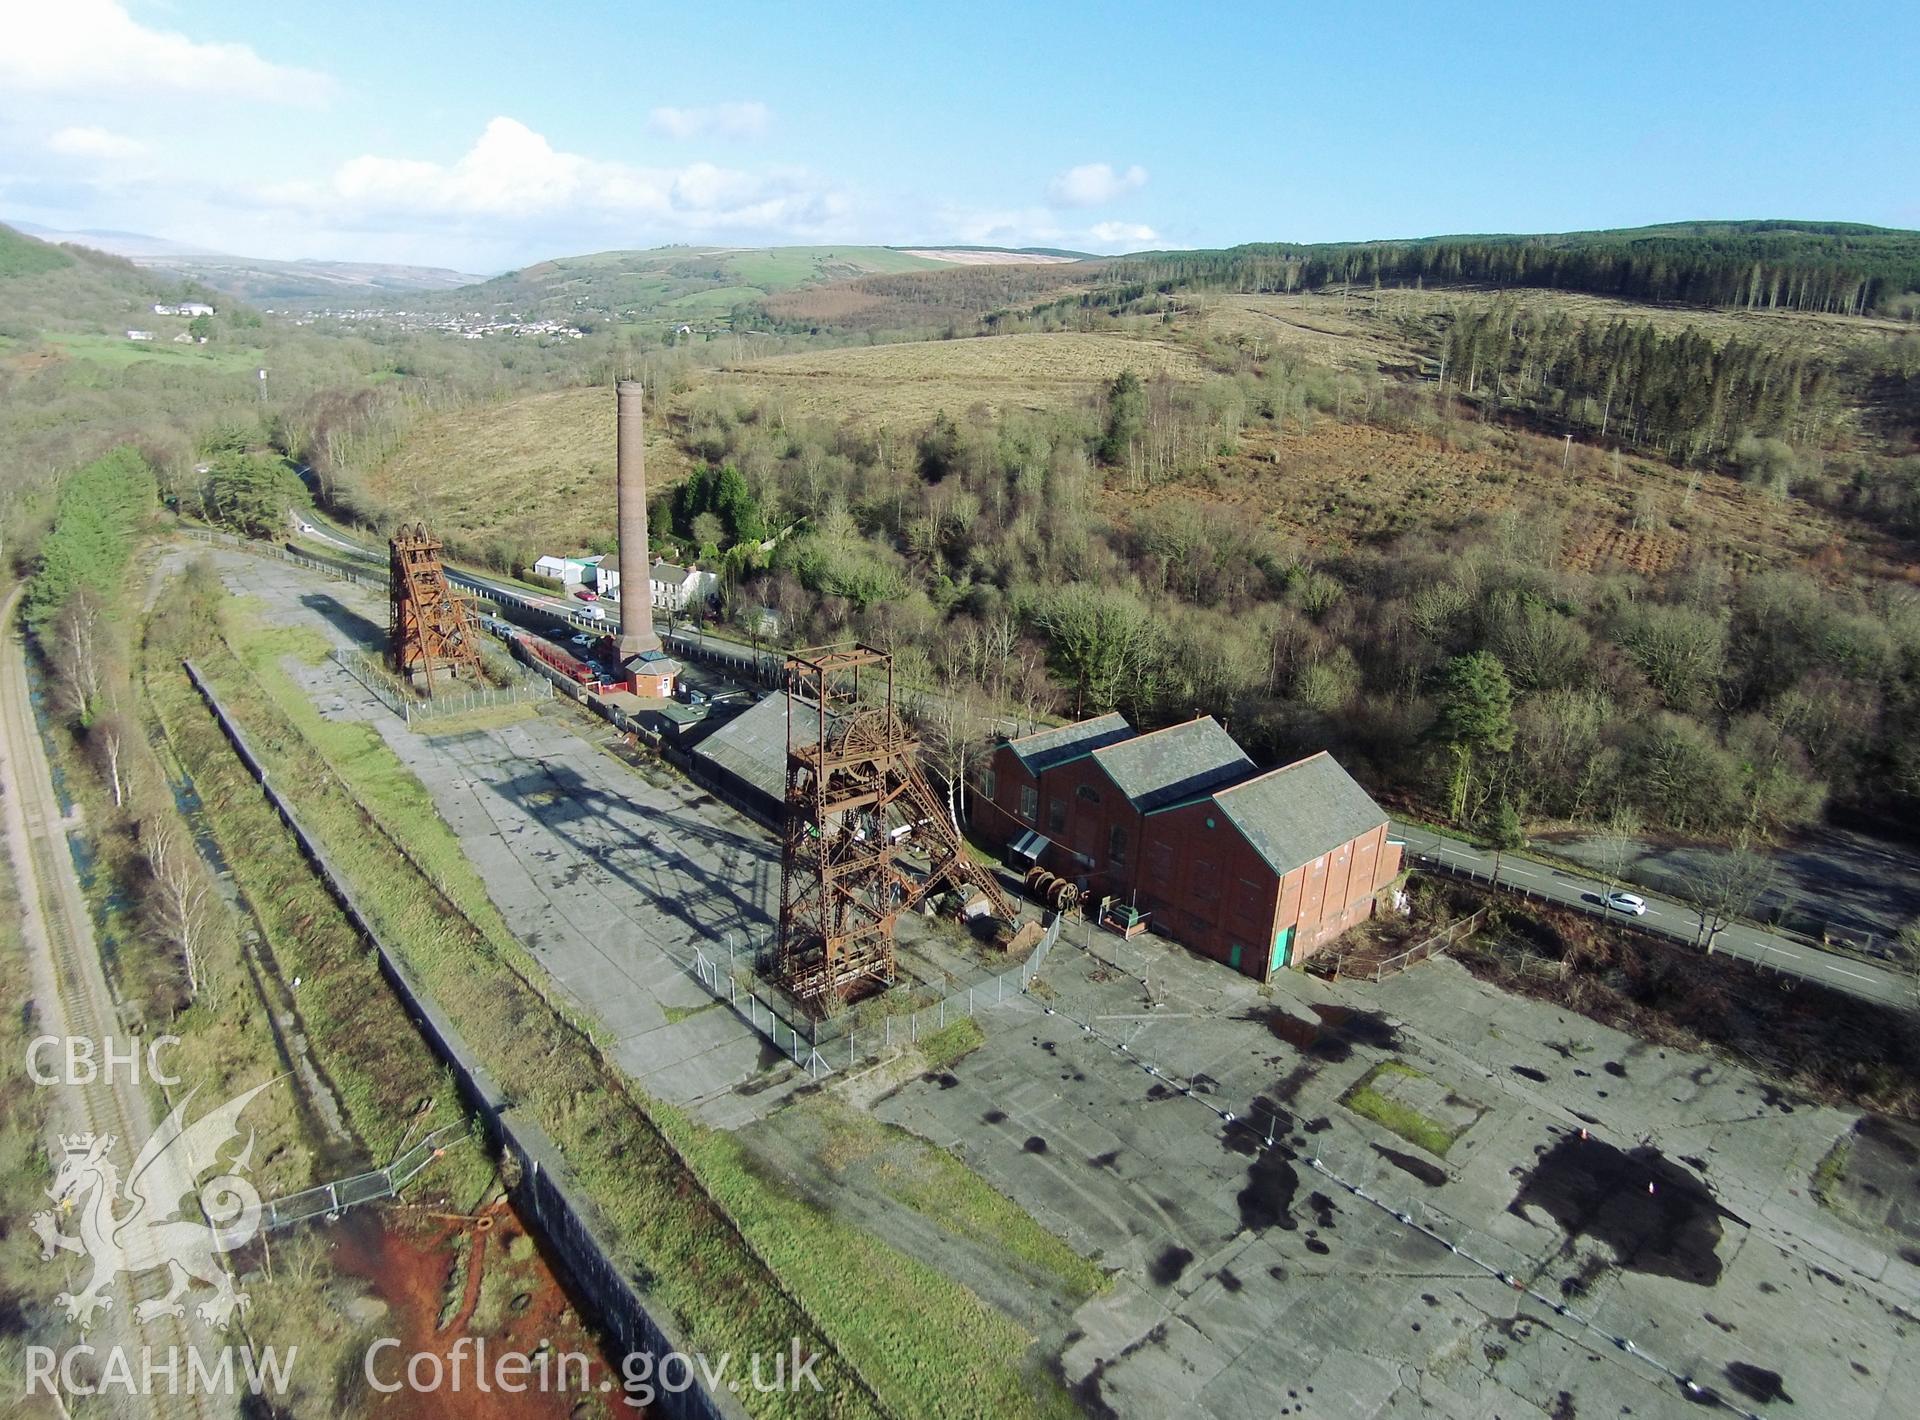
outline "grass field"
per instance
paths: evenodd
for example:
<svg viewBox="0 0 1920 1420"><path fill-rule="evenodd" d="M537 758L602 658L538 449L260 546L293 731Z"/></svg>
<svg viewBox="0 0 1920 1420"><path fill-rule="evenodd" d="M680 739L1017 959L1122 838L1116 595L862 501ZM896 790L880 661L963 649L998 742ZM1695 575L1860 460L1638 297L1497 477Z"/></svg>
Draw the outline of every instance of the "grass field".
<svg viewBox="0 0 1920 1420"><path fill-rule="evenodd" d="M843 418L858 424L917 427L942 411L956 417L979 403L992 410L1057 408L1086 398L1127 369L1146 379L1164 374L1179 379L1198 379L1206 373L1201 360L1184 346L1112 333L1059 332L855 347L771 357L727 367L711 378L713 385L776 396L791 413Z"/></svg>
<svg viewBox="0 0 1920 1420"><path fill-rule="evenodd" d="M674 438L673 417L700 389L723 388L776 400L787 417L808 415L917 429L942 410L957 417L973 406L1050 408L1084 399L1124 369L1195 379L1205 371L1198 358L1180 346L1114 334L1062 333L849 348L747 362L708 375L648 421L647 462L650 487L668 486L684 477L692 462ZM603 386L540 393L423 417L411 430L399 451L368 477L369 492L407 519L424 519L442 536L474 548L501 534L526 545L578 549L611 531L614 503L615 442L612 396Z"/></svg>
<svg viewBox="0 0 1920 1420"><path fill-rule="evenodd" d="M611 533L614 508L615 441L613 397L604 386L541 393L424 417L410 432L401 450L369 477L370 491L406 519L423 519L443 537L475 546L503 533L541 547L583 548L590 537ZM657 488L683 477L689 463L664 421L649 419L647 447L649 483Z"/></svg>
<svg viewBox="0 0 1920 1420"><path fill-rule="evenodd" d="M250 375L258 367L262 353L259 349L212 343L203 346L174 344L169 331L156 330L156 341L138 343L116 335L61 332L49 332L45 340L69 358L117 369L147 360L187 368L226 370Z"/></svg>

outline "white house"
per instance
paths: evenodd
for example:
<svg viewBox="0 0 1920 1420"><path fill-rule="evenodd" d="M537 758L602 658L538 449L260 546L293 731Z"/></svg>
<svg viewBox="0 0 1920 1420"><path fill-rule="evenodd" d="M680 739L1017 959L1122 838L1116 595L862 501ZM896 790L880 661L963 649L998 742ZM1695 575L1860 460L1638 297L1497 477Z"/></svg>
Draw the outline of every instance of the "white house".
<svg viewBox="0 0 1920 1420"><path fill-rule="evenodd" d="M548 556L538 558L533 569L537 575L554 579L571 588L597 582L602 556L582 557Z"/></svg>
<svg viewBox="0 0 1920 1420"><path fill-rule="evenodd" d="M165 304L157 303L152 306L153 313L157 315L186 317L211 316L215 314L215 308L208 304L197 302L186 302L177 304Z"/></svg>
<svg viewBox="0 0 1920 1420"><path fill-rule="evenodd" d="M650 568L650 603L656 609L682 611L696 605L702 605L719 593L720 580L716 574L695 568L684 568L656 558ZM621 579L616 568L604 565L599 571L597 590L602 597L617 595Z"/></svg>
<svg viewBox="0 0 1920 1420"><path fill-rule="evenodd" d="M663 610L683 611L691 606L703 605L719 591L719 579L715 574L695 568L685 568L663 561L654 561L650 573L652 606Z"/></svg>
<svg viewBox="0 0 1920 1420"><path fill-rule="evenodd" d="M153 333L149 331L133 329L126 329L125 338L130 341L137 341L148 342L154 339Z"/></svg>

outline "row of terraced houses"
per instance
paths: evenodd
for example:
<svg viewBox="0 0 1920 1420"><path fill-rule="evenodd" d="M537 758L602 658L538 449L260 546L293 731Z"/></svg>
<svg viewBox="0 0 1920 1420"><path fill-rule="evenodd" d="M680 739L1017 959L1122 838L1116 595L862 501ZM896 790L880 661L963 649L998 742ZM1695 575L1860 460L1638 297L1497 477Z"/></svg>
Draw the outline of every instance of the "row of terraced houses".
<svg viewBox="0 0 1920 1420"><path fill-rule="evenodd" d="M971 785L970 820L977 835L1000 845L1015 864L1034 863L1144 914L1152 928L1255 979L1298 964L1374 913L1378 896L1401 872L1402 845L1389 838L1387 815L1329 754L1322 753L1262 772L1211 716L1142 735L1117 713L1001 743Z"/></svg>

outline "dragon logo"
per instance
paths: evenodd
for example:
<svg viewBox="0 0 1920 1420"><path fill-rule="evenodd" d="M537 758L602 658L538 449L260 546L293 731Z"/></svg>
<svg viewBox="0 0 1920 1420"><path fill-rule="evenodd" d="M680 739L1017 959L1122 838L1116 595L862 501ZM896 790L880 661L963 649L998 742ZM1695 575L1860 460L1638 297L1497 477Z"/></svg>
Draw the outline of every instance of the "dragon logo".
<svg viewBox="0 0 1920 1420"><path fill-rule="evenodd" d="M188 1125L184 1121L190 1090L140 1150L123 1185L112 1155L117 1138L87 1133L62 1137L53 1186L46 1191L56 1208L36 1213L29 1224L42 1243L42 1260L51 1260L60 1252L78 1253L92 1260L93 1273L83 1291L60 1293L55 1299L84 1330L92 1327L96 1310L112 1308L115 1299L104 1291L121 1271L136 1274L164 1267L170 1271L170 1289L165 1296L137 1304L134 1315L140 1322L186 1313L181 1298L194 1278L215 1288L215 1295L197 1306L198 1316L222 1330L247 1303L247 1294L237 1291L221 1256L244 1246L258 1231L262 1205L256 1189L242 1176L249 1168L254 1139L250 1130L244 1146L223 1165L219 1155L240 1137L237 1118L266 1085L262 1084ZM78 1236L68 1236L57 1229L56 1214L78 1214ZM207 1223L181 1216L182 1204L191 1194ZM121 1202L133 1205L116 1215Z"/></svg>

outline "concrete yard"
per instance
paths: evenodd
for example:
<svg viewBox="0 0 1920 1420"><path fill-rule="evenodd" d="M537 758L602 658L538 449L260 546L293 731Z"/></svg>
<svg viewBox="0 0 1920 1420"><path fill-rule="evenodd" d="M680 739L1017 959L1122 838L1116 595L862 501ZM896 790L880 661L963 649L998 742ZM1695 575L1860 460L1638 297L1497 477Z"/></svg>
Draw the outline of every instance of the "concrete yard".
<svg viewBox="0 0 1920 1420"><path fill-rule="evenodd" d="M729 938L745 956L770 938L778 890L779 850L763 830L676 775L640 776L588 740L567 707L464 733L437 731L431 721L410 729L337 665L303 666L290 660L287 667L328 717L370 723L427 789L509 926L546 966L565 994L600 1022L612 1039L611 1055L654 1095L684 1105L714 1104L726 1118L751 1098L757 1111L771 1100L734 1091L782 1062L760 1034L703 988L687 968L698 946L725 961ZM230 590L257 599L271 619L318 628L338 648L375 649L384 638L384 606L364 588L323 580L281 562L223 553L217 563ZM773 1094L806 1078L782 1071Z"/></svg>
<svg viewBox="0 0 1920 1420"><path fill-rule="evenodd" d="M1710 1058L1658 1050L1572 1014L1500 993L1444 959L1375 987L1333 987L1289 973L1272 993L1159 942L1121 944L1104 936L1094 946L1154 983L1155 1007L1141 982L1063 944L1048 965L1055 1015L1033 1002L1003 1012L986 1045L950 1071L957 1083L913 1082L876 1113L952 1149L1049 1227L1120 1273L1114 1290L1081 1308L1061 1366L1089 1408L1122 1414L1550 1416L1693 1413L1677 1382L1613 1340L1617 1338L1755 1414L1785 1413L1785 1401L1759 1402L1773 1372L1802 1415L1906 1416L1920 1373L1913 1312L1920 1301L1920 1252L1894 1232L1845 1222L1809 1194L1809 1177L1855 1116L1789 1099L1764 1082ZM1384 1059L1403 1062L1474 1116L1442 1160L1339 1103L1355 1082ZM1388 1208L1566 1305L1562 1316L1395 1218ZM1253 1119L1263 1099L1285 1120L1270 1151L1260 1130L1224 1125L1216 1109ZM1344 1190L1334 1176L1380 1199L1384 1210Z"/></svg>
<svg viewBox="0 0 1920 1420"><path fill-rule="evenodd" d="M1092 1415L1580 1417L1692 1415L1709 1391L1735 1413L1894 1418L1919 1394L1920 1132L1801 1101L1720 1058L1652 1047L1555 1006L1508 995L1444 958L1375 986L1333 985L1288 972L1270 990L1153 937L1125 942L1075 926L1055 947L1035 993L984 1011L985 1043L936 1077L905 1060L825 1088L952 1153L1046 1228L1113 1273L1112 1287L1085 1302L995 1271L1000 1255L984 1245L961 1249L869 1179L833 1205L1000 1306L1035 1336ZM326 715L370 721L427 788L513 929L614 1038L613 1056L652 1093L694 1108L817 1189L820 1123L784 1106L807 1081L685 970L696 947L725 961L729 934L745 952L771 937L779 854L768 833L666 769L637 770L605 752L571 710L448 735L407 729L332 665L296 669ZM366 594L268 560L225 554L218 561L230 586L346 645L365 646L384 609Z"/></svg>
<svg viewBox="0 0 1920 1420"><path fill-rule="evenodd" d="M726 971L736 951L743 966L773 941L779 894L779 844L767 830L678 774L655 763L638 770L605 750L615 733L559 698L543 712L463 731L421 722L409 728L336 664L304 665L289 657L285 668L328 718L368 723L426 788L511 930L541 959L564 994L605 1027L614 1060L653 1095L694 1109L705 1122L729 1126L759 1115L804 1081L751 1025L705 990L691 971L698 950ZM215 558L228 589L257 601L270 621L315 629L338 649L377 650L384 644L386 606L369 588L332 581L280 561L220 552ZM924 979L965 978L970 965L924 923L910 917L902 922L902 975Z"/></svg>

